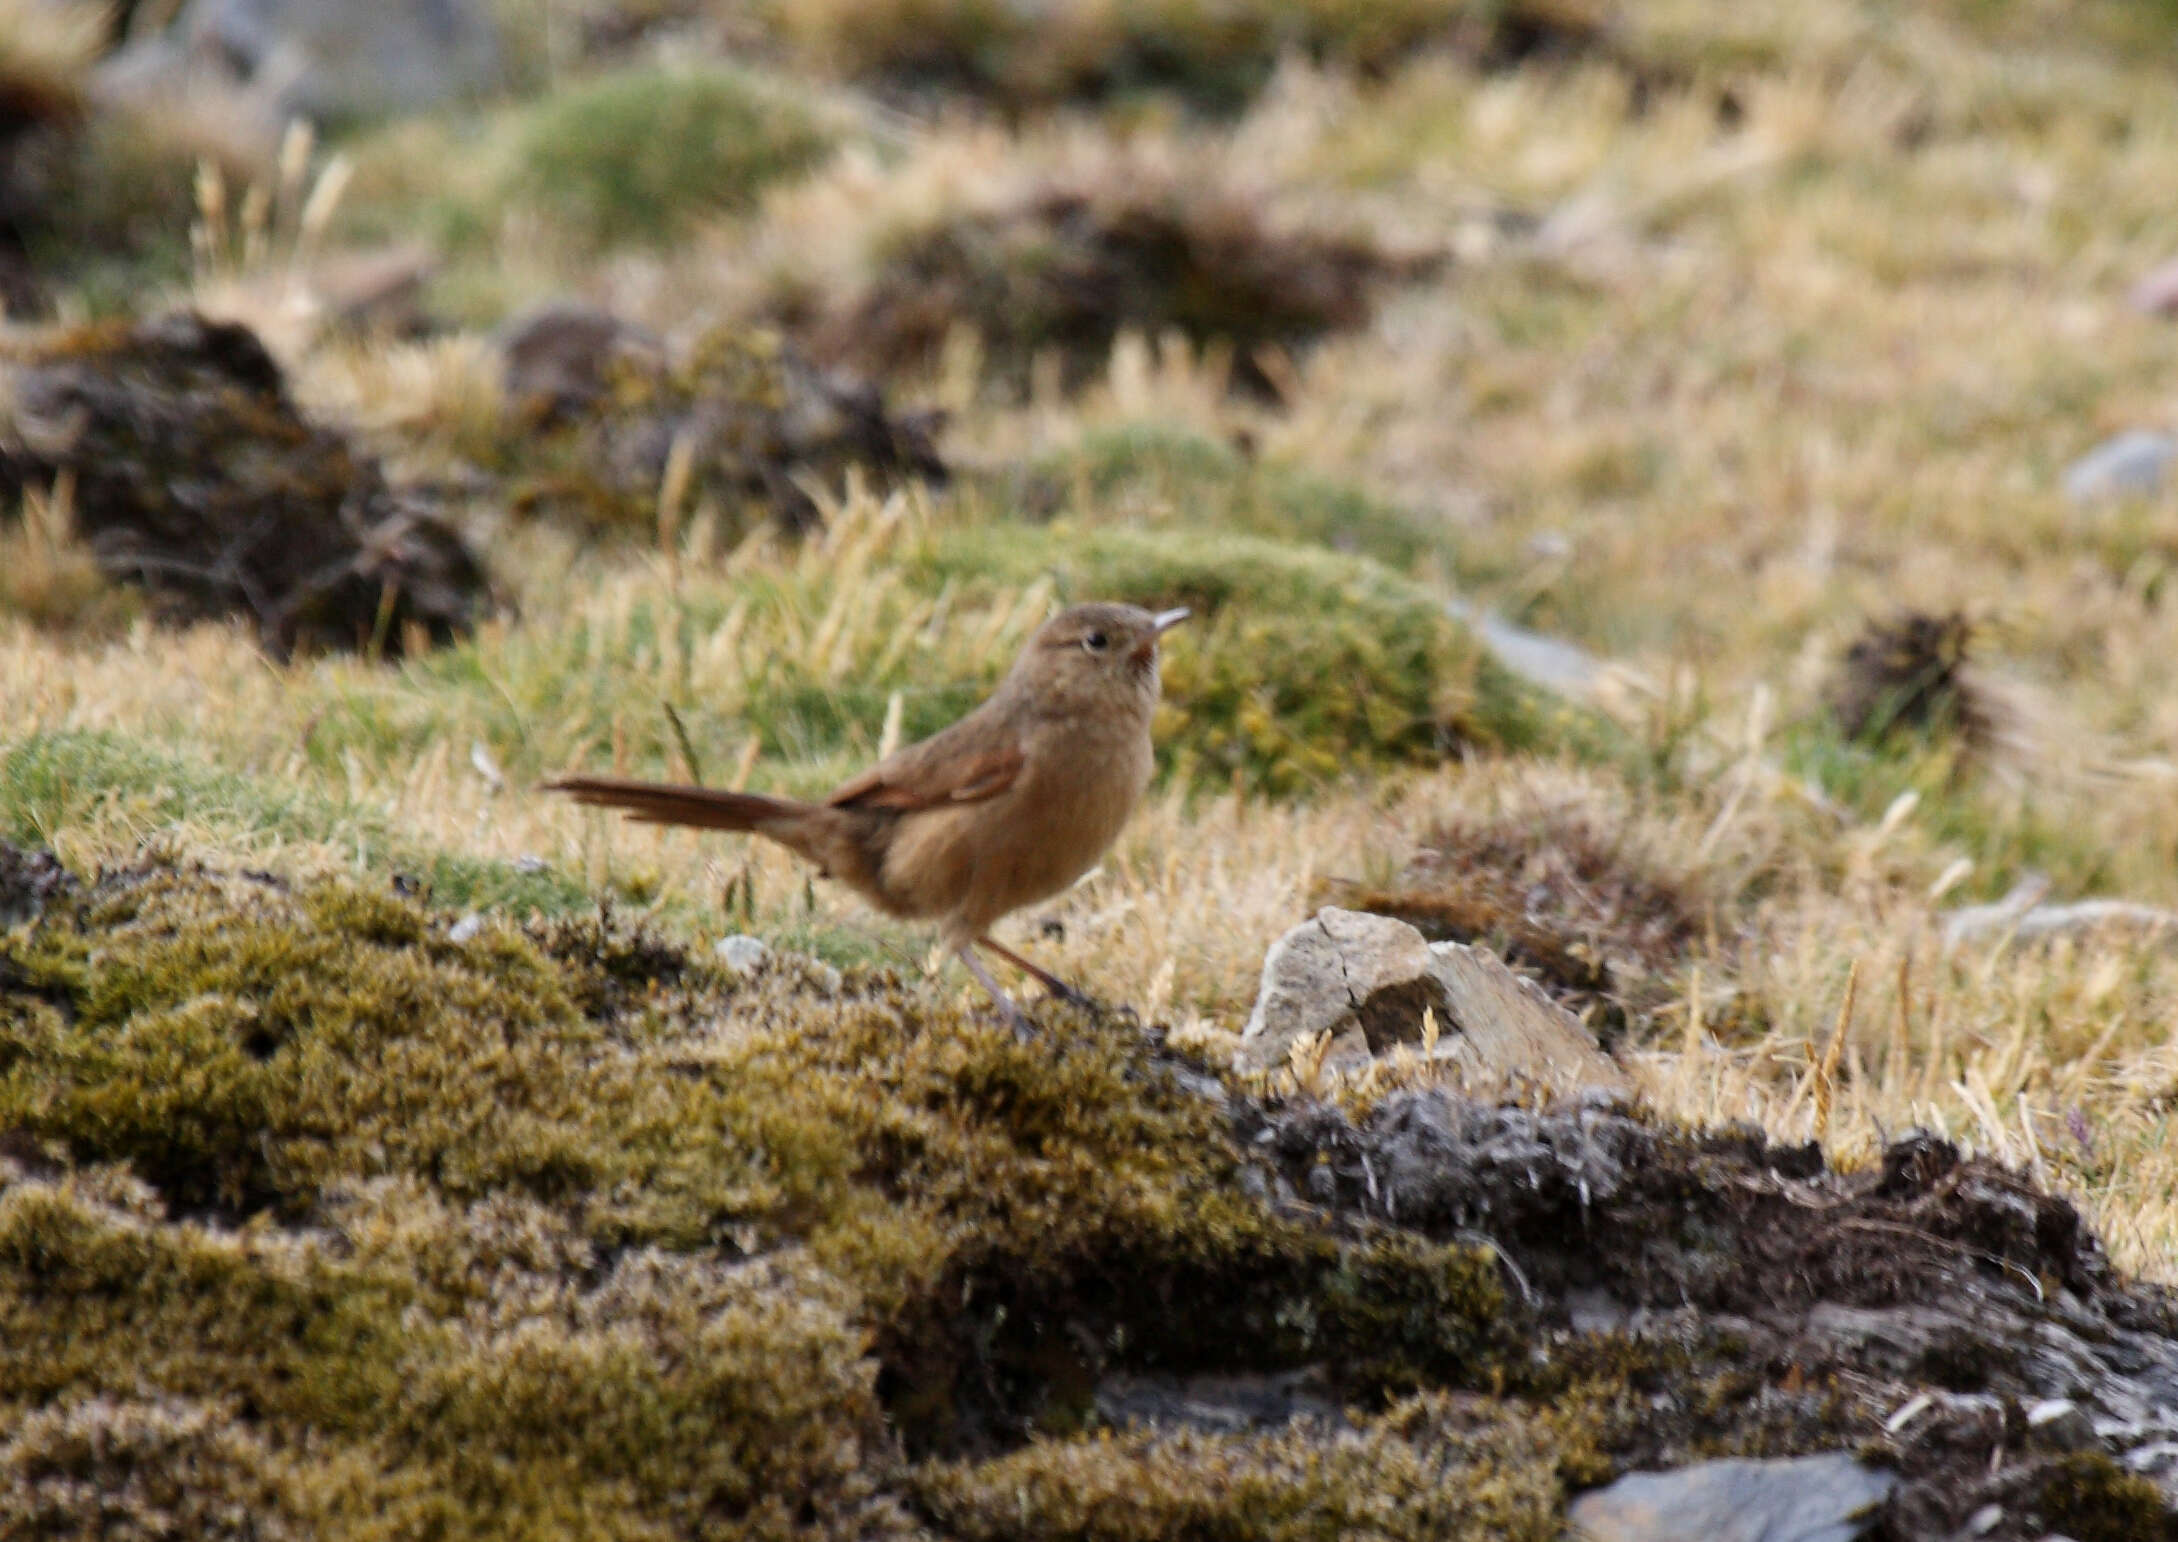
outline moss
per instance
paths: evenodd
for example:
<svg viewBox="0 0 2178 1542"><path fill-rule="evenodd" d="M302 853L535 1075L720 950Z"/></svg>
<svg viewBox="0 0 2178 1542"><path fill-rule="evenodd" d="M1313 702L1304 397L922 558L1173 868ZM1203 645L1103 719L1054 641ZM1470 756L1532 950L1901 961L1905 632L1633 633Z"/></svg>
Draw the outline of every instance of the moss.
<svg viewBox="0 0 2178 1542"><path fill-rule="evenodd" d="M683 69L635 68L560 90L528 109L512 129L513 159L501 196L548 212L561 227L598 245L675 239L703 215L749 208L763 184L813 165L830 147L830 139L807 110L780 89L733 68L709 66Z"/></svg>
<svg viewBox="0 0 2178 1542"><path fill-rule="evenodd" d="M333 1442L416 1504L421 1524L520 1536L569 1525L601 1535L691 1534L724 1515L740 1536L890 1526L891 1424L918 1450L953 1455L1084 1424L1105 1376L1329 1365L1339 1395L1366 1403L1403 1388L1491 1383L1511 1343L1494 1265L1475 1250L1363 1227L1337 1230L1259 1199L1219 1088L1124 1020L1068 1015L1032 1045L874 975L825 1000L781 970L737 990L662 943L591 922L496 928L457 945L442 913L340 883L303 886L156 867L108 878L10 936L0 974L0 1124L30 1167L0 1157L0 1417L20 1418L99 1395L230 1404L267 1451Z"/></svg>
<svg viewBox="0 0 2178 1542"><path fill-rule="evenodd" d="M887 1534L886 1507L869 1493L886 1445L860 1336L842 1316L843 1293L792 1259L740 1266L640 1250L605 1260L556 1215L512 1200L451 1209L411 1186L379 1184L349 1195L312 1234L228 1233L166 1220L150 1197L119 1182L13 1180L0 1190L0 1355L10 1403L0 1405L0 1484L62 1516L93 1501L58 1482L70 1468L102 1480L96 1504L157 1514L209 1513L308 1536L661 1537L702 1533L749 1537Z"/></svg>
<svg viewBox="0 0 2178 1542"><path fill-rule="evenodd" d="M1104 523L1123 516L1148 522L1183 521L1190 526L1213 525L1271 539L1299 541L1365 556L1407 573L1444 552L1416 517L1357 488L1278 462L1266 461L1199 434L1154 424L1132 424L1089 433L1079 444L1036 465L1031 475L1066 501L1066 507Z"/></svg>
<svg viewBox="0 0 2178 1542"><path fill-rule="evenodd" d="M1559 1535L1551 1440L1520 1414L1434 1396L1411 1401L1337 1435L1304 1428L1254 1435L1142 1432L1092 1441L1040 1443L992 1462L931 1466L916 1476L915 1493L941 1526L965 1542L998 1542L1002 1539L1079 1539L1083 1542L1154 1542L1175 1537L1300 1542L1331 1538L1424 1539L1458 1536L1541 1542Z"/></svg>
<svg viewBox="0 0 2178 1542"><path fill-rule="evenodd" d="M602 1189L592 1225L618 1235L706 1235L705 1216L734 1209L743 1198L727 1176L686 1167L708 1111L701 1084L646 1077L633 1054L580 1012L568 978L593 960L549 961L527 937L499 928L456 943L414 903L334 883L292 892L268 882L155 871L103 885L62 914L50 912L12 959L13 996L0 1014L0 1123L63 1143L78 1160L126 1161L179 1205L300 1215L341 1178L412 1173L459 1197L509 1188L550 1198ZM619 1132L612 1143L595 1138L604 1120ZM662 1192L681 1203L656 1210Z"/></svg>
<svg viewBox="0 0 2178 1542"><path fill-rule="evenodd" d="M274 1450L256 1430L238 1420L231 1405L170 1398L126 1399L87 1396L29 1414L0 1438L0 1512L8 1516L11 1536L42 1538L92 1536L201 1538L208 1542L286 1542L325 1534L338 1524L326 1491L358 1482L347 1461L322 1446L298 1454Z"/></svg>
<svg viewBox="0 0 2178 1542"><path fill-rule="evenodd" d="M2103 1452L2082 1452L2066 1455L2053 1462L2038 1499L2037 1508L2044 1528L2087 1542L2147 1542L2178 1537L2178 1525L2159 1487L2147 1478L2127 1471Z"/></svg>

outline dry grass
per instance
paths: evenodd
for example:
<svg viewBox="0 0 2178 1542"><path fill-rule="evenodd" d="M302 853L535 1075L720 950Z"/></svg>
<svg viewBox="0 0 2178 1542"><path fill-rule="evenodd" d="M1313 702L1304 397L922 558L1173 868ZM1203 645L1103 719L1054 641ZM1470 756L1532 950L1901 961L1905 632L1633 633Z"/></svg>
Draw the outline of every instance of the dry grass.
<svg viewBox="0 0 2178 1542"><path fill-rule="evenodd" d="M2041 7L2014 6L1985 28L1931 6L1780 4L1631 10L1607 56L1494 71L1424 56L1373 82L1290 64L1230 128L1117 148L1100 127L950 122L909 132L906 156L866 148L671 253L598 260L585 287L645 320L684 325L744 307L778 276L847 292L920 210L995 208L1063 167L1167 155L1171 178L1240 167L1263 199L1336 210L1457 260L1293 366L1281 416L1224 397L1216 355L1123 336L1102 384L1005 404L958 340L920 384L961 415L948 446L970 463L1011 464L1144 420L1248 439L1260 463L1360 485L1403 507L1438 568L1488 604L1624 662L1655 690L1625 698L1621 749L1574 763L1489 756L1275 800L1161 791L1099 872L1012 937L1053 967L1215 1049L1245 1020L1262 951L1330 882L1389 883L1437 829L1540 798L1613 831L1706 896L1699 932L1658 969L1665 992L1625 1046L1657 1108L1690 1122L1747 1118L1854 1159L1916 1122L2030 1166L2080 1199L2125 1266L2178 1279L2178 1155L2164 1138L2178 959L2121 938L1944 953L1937 912L2040 867L2062 891L2178 901L2177 502L2083 513L2062 500L2062 466L2115 428L2169 425L2178 330L2129 313L2124 291L2178 243L2166 193L2178 166L2178 112L2157 62L2114 44L2110 14L2061 37ZM659 700L680 704L711 779L814 787L884 739L889 693L848 705L838 734L752 761L768 668L824 685L874 670L936 700L1000 663L1053 598L1029 583L926 609L890 565L888 522L957 520L955 504L851 502L822 542L713 552L689 529L644 549L587 549L548 529L500 529L493 558L522 608L458 653L389 670L337 659L276 671L233 631L55 633L19 595L0 615L0 751L92 730L310 798L325 815L253 822L248 798L163 800L140 781L74 801L46 839L87 867L154 833L200 850L307 868L370 865L369 829L482 862L530 857L697 933L749 929L847 957L919 962L925 939L867 916L766 849L619 828L527 792L529 777L563 763L673 765ZM1979 683L2005 698L2008 742L1975 765L1925 736L1857 747L1824 723L1824 677L1867 620L1911 610L1976 618ZM303 396L438 459L497 411L483 342L474 334L392 350L296 339ZM1197 511L1115 499L1084 524L1181 522ZM486 237L488 258L529 274L519 229ZM20 797L0 781L0 813L21 828Z"/></svg>

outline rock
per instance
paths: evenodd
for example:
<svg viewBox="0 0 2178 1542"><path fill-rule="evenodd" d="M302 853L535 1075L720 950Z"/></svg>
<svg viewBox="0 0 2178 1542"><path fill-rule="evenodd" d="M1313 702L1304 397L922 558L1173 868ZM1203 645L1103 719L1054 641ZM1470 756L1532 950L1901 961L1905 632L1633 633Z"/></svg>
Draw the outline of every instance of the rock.
<svg viewBox="0 0 2178 1542"><path fill-rule="evenodd" d="M2095 1443L2096 1437L2092 1422L2085 1410L2074 1400L2067 1398L2049 1398L2037 1402L2026 1410L2026 1424L2034 1438L2057 1449L2066 1450L2086 1449Z"/></svg>
<svg viewBox="0 0 2178 1542"><path fill-rule="evenodd" d="M594 305L578 300L556 299L536 305L511 320L500 333L505 395L516 412L538 426L588 411L606 396L616 373L630 369L652 376L662 375L666 367L665 342L655 334Z"/></svg>
<svg viewBox="0 0 2178 1542"><path fill-rule="evenodd" d="M1429 947L1432 975L1445 993L1439 1054L1457 1064L1470 1091L1492 1090L1510 1084L1540 1088L1564 1096L1599 1090L1623 1095L1631 1089L1623 1072L1598 1046L1592 1034L1534 983L1514 973L1498 956L1474 946L1440 942Z"/></svg>
<svg viewBox="0 0 2178 1542"><path fill-rule="evenodd" d="M1422 1012L1443 999L1431 976L1431 952L1421 933L1405 921L1327 906L1311 920L1291 930L1272 945L1265 958L1257 1000L1244 1033L1238 1063L1243 1070L1269 1070L1285 1064L1295 1043L1329 1031L1334 1043L1325 1065L1342 1070L1367 1062L1377 1044L1419 1038Z"/></svg>
<svg viewBox="0 0 2178 1542"><path fill-rule="evenodd" d="M1588 1542L1770 1542L1849 1542L1863 1534L1862 1518L1897 1486L1896 1476L1868 1468L1846 1454L1830 1454L1786 1460L1707 1462L1665 1473L1633 1473L1574 1502L1567 1515L1574 1535Z"/></svg>
<svg viewBox="0 0 2178 1542"><path fill-rule="evenodd" d="M2141 278L2131 291L2129 301L2134 309L2145 314L2166 316L2178 314L2178 257L2161 263Z"/></svg>
<svg viewBox="0 0 2178 1542"><path fill-rule="evenodd" d="M737 975L747 976L762 968L771 956L770 946L757 937L744 934L736 934L718 939L713 946L714 955L722 967Z"/></svg>
<svg viewBox="0 0 2178 1542"><path fill-rule="evenodd" d="M14 508L23 489L73 477L76 532L108 579L143 587L166 620L183 623L236 615L252 620L266 649L281 658L301 649L354 649L399 654L413 630L438 643L467 632L490 599L482 564L428 494L387 484L377 461L354 448L344 434L308 420L292 400L278 365L248 328L179 312L137 326L99 325L58 333L22 351L0 382L0 508Z"/></svg>
<svg viewBox="0 0 2178 1542"><path fill-rule="evenodd" d="M2063 475L2064 492L2075 504L2091 505L2153 495L2162 489L2173 460L2178 458L2178 440L2160 432L2133 430L2114 436L2072 464Z"/></svg>
<svg viewBox="0 0 2178 1542"><path fill-rule="evenodd" d="M0 929L36 918L53 901L67 897L81 887L51 852L41 849L24 849L0 839Z"/></svg>
<svg viewBox="0 0 2178 1542"><path fill-rule="evenodd" d="M1295 1044L1321 1033L1332 1035L1325 1067L1351 1071L1394 1046L1423 1040L1425 1011L1435 1013L1439 1036L1431 1054L1459 1071L1462 1084L1477 1092L1539 1087L1567 1097L1592 1088L1623 1094L1627 1079L1577 1020L1490 952L1457 943L1428 944L1415 927L1390 917L1326 906L1310 921L1288 932L1267 952L1258 996L1236 1061L1242 1071L1267 1071L1286 1064Z"/></svg>
<svg viewBox="0 0 2178 1542"><path fill-rule="evenodd" d="M448 930L448 941L458 946L465 945L483 932L483 921L480 915L472 911L462 915Z"/></svg>
<svg viewBox="0 0 2178 1542"><path fill-rule="evenodd" d="M241 80L266 88L279 114L326 119L369 117L424 108L493 89L501 79L500 45L489 6L475 0L190 0L176 26L193 57L218 59Z"/></svg>

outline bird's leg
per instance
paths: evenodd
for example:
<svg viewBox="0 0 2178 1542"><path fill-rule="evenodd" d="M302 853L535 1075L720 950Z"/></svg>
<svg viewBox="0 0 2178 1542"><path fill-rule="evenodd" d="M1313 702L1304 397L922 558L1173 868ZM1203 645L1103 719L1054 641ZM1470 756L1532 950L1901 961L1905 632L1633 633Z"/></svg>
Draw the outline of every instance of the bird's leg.
<svg viewBox="0 0 2178 1542"><path fill-rule="evenodd" d="M1072 1005L1089 1010L1099 1010L1099 1004L1081 991L986 935L979 939L977 944L988 949L1017 967L1044 986L1052 995Z"/></svg>
<svg viewBox="0 0 2178 1542"><path fill-rule="evenodd" d="M1036 1037L1034 1028L1020 1008L1000 986L972 951L972 944L961 944L954 951L980 985L981 984L1008 1020L1019 1040L1026 1042Z"/></svg>

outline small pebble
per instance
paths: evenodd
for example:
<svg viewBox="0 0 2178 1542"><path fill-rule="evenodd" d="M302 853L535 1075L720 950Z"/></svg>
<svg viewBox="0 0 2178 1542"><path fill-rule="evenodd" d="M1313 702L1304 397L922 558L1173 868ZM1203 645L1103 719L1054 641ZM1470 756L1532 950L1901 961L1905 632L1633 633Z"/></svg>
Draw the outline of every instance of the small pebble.
<svg viewBox="0 0 2178 1542"><path fill-rule="evenodd" d="M476 912L469 912L460 917L449 930L448 936L450 941L457 945L464 945L473 940L483 930L483 920Z"/></svg>
<svg viewBox="0 0 2178 1542"><path fill-rule="evenodd" d="M770 959L771 951L770 946L756 936L736 934L719 939L714 945L713 952L720 964L737 975L747 976L756 972Z"/></svg>
<svg viewBox="0 0 2178 1542"><path fill-rule="evenodd" d="M2173 461L2178 459L2178 441L2163 433L2132 429L2107 440L2071 465L2064 474L2063 483L2065 494L2076 504L2092 504L2153 495L2162 489Z"/></svg>

